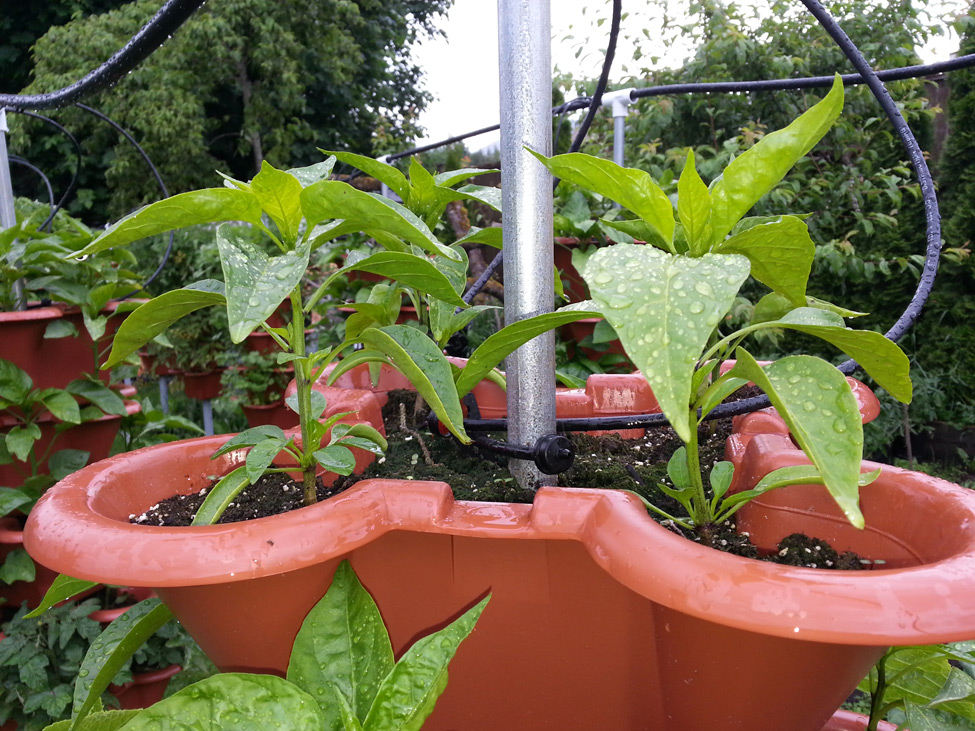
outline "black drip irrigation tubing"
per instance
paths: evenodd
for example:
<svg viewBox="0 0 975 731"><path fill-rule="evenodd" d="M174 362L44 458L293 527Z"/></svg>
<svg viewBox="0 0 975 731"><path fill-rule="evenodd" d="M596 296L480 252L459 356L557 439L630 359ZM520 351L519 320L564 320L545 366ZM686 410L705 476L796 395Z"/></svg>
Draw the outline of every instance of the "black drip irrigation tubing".
<svg viewBox="0 0 975 731"><path fill-rule="evenodd" d="M49 216L37 229L42 230L50 225L57 213L70 198L75 189L82 164L82 151L78 140L63 126L52 118L24 110L11 108L9 111L33 118L52 126L68 138L74 148L76 160L75 168L65 192L55 205L53 198L53 191L47 177L39 170L31 165L30 167L38 173L44 180L48 188L51 199L51 210Z"/></svg>
<svg viewBox="0 0 975 731"><path fill-rule="evenodd" d="M53 217L55 209L55 205L53 189L50 181L44 173L37 167L21 157L14 155L9 155L9 161L26 167L40 177L47 191L51 211L51 215L39 229L43 229L43 226L47 224Z"/></svg>
<svg viewBox="0 0 975 731"><path fill-rule="evenodd" d="M0 94L0 107L25 110L60 108L115 84L159 47L198 9L204 4L205 0L168 0L152 19L117 52L100 66L77 82L54 92L29 95L13 94Z"/></svg>
<svg viewBox="0 0 975 731"><path fill-rule="evenodd" d="M168 198L170 195L161 175L149 156L130 133L119 124L103 113L82 103L76 103L75 106L93 115L109 124L133 146L149 167L161 190L163 199ZM169 239L161 260L155 271L148 277L141 289L132 291L118 299L125 300L144 290L161 272L167 263L174 245L174 233L170 232Z"/></svg>

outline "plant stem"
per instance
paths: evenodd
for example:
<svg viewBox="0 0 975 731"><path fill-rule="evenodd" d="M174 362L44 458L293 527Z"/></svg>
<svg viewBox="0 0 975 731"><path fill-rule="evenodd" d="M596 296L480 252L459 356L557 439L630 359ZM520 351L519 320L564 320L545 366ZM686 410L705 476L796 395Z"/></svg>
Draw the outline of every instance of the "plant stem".
<svg viewBox="0 0 975 731"><path fill-rule="evenodd" d="M699 527L711 522L712 517L704 489L700 463L696 411L692 410L688 420L690 427L690 438L685 445L688 472L691 484L695 494L695 498L693 503L694 509L692 517L695 527Z"/></svg>
<svg viewBox="0 0 975 731"><path fill-rule="evenodd" d="M312 505L317 502L315 461L313 455L316 446L313 442L311 431L311 382L305 348L304 317L300 293L300 289L296 288L291 294L292 313L291 334L293 354L300 357L295 361L295 380L297 393L299 420L302 443L299 464L302 474L304 505Z"/></svg>

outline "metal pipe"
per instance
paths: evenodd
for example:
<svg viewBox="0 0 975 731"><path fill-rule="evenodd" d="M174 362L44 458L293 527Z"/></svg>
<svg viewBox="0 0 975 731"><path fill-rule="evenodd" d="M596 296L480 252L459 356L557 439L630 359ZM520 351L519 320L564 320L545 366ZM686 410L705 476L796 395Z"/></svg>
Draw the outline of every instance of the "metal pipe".
<svg viewBox="0 0 975 731"><path fill-rule="evenodd" d="M6 134L8 129L5 109L0 108L0 231L6 230L16 226L16 217L13 192L6 141ZM16 309L21 310L26 308L26 304L22 280L16 280L13 284L12 290Z"/></svg>
<svg viewBox="0 0 975 731"><path fill-rule="evenodd" d="M505 321L509 323L554 310L553 212L552 180L547 170L524 148L551 155L551 33L549 0L498 0L499 34L503 235L505 246ZM539 437L555 431L555 378L554 333L550 332L527 343L510 356L506 361L509 440L514 445L533 446ZM530 490L555 479L542 474L533 463L513 459L510 469L520 485Z"/></svg>
<svg viewBox="0 0 975 731"><path fill-rule="evenodd" d="M602 98L601 103L603 107L610 107L614 121L614 150L613 157L615 164L624 166L625 121L629 111L629 107L633 102L632 94L636 89L628 88L607 93Z"/></svg>

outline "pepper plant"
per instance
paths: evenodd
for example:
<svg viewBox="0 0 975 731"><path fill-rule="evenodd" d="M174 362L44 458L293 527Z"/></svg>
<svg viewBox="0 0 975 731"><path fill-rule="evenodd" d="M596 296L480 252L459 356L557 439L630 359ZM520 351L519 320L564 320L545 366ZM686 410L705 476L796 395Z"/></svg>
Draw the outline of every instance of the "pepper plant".
<svg viewBox="0 0 975 731"><path fill-rule="evenodd" d="M92 645L81 664L73 696L71 720L50 725L46 731L94 731L115 727L134 731L167 728L205 728L214 731L262 731L268 728L322 729L326 731L415 731L421 728L447 684L447 669L461 642L469 636L490 599L489 595L447 626L416 641L398 661L394 658L389 636L374 600L361 584L347 560L338 566L328 590L305 618L295 640L285 678L261 674L223 673L201 680L144 710L101 711L100 697L119 668L151 634L174 618L158 599L145 600L110 625Z"/></svg>
<svg viewBox="0 0 975 731"><path fill-rule="evenodd" d="M319 164L283 172L266 163L249 184L226 177L225 187L188 192L149 205L123 218L77 254L81 257L185 226L219 223L215 234L225 281L204 280L153 298L131 313L119 329L104 368L113 367L186 314L211 306L226 306L231 342L240 343L258 327L266 331L280 348L278 363L294 365L296 393L285 402L299 415L299 434L288 434L270 425L248 430L228 441L214 456L249 446L246 462L227 475L211 490L195 522L216 522L228 501L267 471L301 471L305 505L314 503L317 468L348 475L356 463L350 447L379 452L386 442L372 426L340 422L346 414L326 415L326 398L311 387L331 363L348 354L340 368L376 360L390 364L404 373L447 429L464 443L471 441L464 431L460 399L520 344L553 327L583 317L584 313L551 313L511 324L486 340L461 370L450 364L438 343L414 327L383 324L368 316L347 323L344 341L316 352L308 352L303 325L305 314L317 306L336 278L355 270L386 276L447 307L467 309L455 283L439 269L465 263L459 251L440 242L421 218L392 200L355 189L347 183L329 179L335 160L334 156ZM301 282L313 251L327 242L352 231L371 235L384 249L350 261L330 275L305 301ZM266 236L277 253L269 254L240 233L234 221L256 228ZM291 324L275 328L267 321L285 301L292 311ZM279 453L289 456L293 466L274 466Z"/></svg>
<svg viewBox="0 0 975 731"><path fill-rule="evenodd" d="M842 110L843 85L838 76L826 97L785 128L767 135L728 165L709 187L701 180L690 151L679 179L676 206L646 172L579 154L539 158L558 177L590 188L637 214L636 220L607 222L650 245L619 244L597 251L589 260L583 274L592 294L595 308L614 326L626 351L651 386L662 411L685 445L671 458L668 471L674 487L660 486L687 509L687 517L663 515L690 529L723 521L749 500L766 491L791 484L823 483L852 524L862 528L864 521L858 505L858 489L877 475L860 475L863 435L858 405L846 379L833 365L812 356L793 355L762 367L740 344L747 335L770 328L793 330L824 339L858 361L868 374L900 401L911 401L908 359L900 349L877 332L847 329L843 317L856 314L807 295L806 287L815 248L802 217L790 215L756 218L745 215L825 133ZM734 470L730 463L720 462L710 471L710 492L706 490L698 454L698 424L726 397L751 380L766 393L812 464L775 470L750 490L729 495ZM728 334L719 330L740 288L749 275L771 290L757 305L750 325ZM732 356L737 362L725 370L719 365Z"/></svg>

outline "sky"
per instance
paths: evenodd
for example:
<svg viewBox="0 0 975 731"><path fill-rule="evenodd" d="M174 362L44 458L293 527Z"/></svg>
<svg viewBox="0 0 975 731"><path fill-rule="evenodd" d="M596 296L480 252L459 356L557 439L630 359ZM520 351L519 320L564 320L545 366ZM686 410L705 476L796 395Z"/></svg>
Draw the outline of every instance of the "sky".
<svg viewBox="0 0 975 731"><path fill-rule="evenodd" d="M447 37L424 41L416 50L415 57L426 75L425 88L438 98L421 114L420 123L427 131L419 144L441 140L500 122L499 102L496 0L455 0L446 18L437 24L447 32ZM598 78L609 29L610 0L551 0L552 60L556 69L592 78ZM622 8L631 14L623 20L613 70L619 75L633 55L633 46L622 37L645 27L652 27L655 3L625 0ZM940 38L921 54L925 62L947 60L957 48L957 37ZM947 17L964 3L960 0L932 0L934 17ZM498 133L490 133L467 140L467 149L478 150L498 143ZM690 49L684 48L659 62L665 66L678 66ZM666 0L675 13L685 0ZM595 19L604 16L606 22L597 28ZM638 66L629 61L631 72L635 72ZM576 52L583 47L587 49L576 58Z"/></svg>

